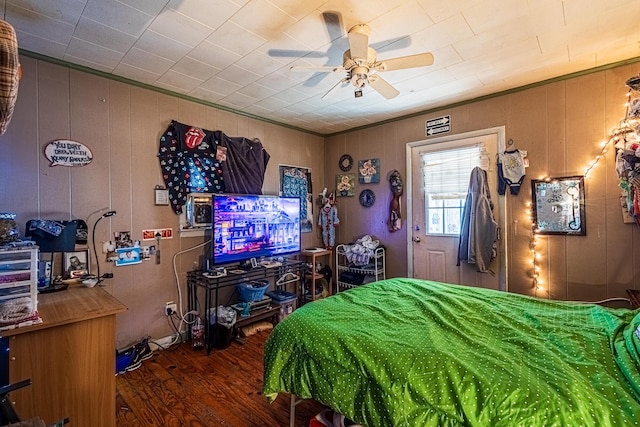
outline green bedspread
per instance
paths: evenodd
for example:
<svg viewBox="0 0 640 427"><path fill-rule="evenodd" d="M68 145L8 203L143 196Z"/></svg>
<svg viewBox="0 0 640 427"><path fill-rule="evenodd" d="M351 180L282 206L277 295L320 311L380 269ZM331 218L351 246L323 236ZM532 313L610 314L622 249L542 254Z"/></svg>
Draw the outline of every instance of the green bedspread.
<svg viewBox="0 0 640 427"><path fill-rule="evenodd" d="M264 394L273 401L279 392L293 393L301 398L312 398L369 427L414 426L481 426L486 427L509 426L640 426L640 341L635 332L640 323L640 311L606 308L598 305L542 300L515 294L413 279L389 279L359 287L303 306L275 327L265 346L264 373Z"/></svg>

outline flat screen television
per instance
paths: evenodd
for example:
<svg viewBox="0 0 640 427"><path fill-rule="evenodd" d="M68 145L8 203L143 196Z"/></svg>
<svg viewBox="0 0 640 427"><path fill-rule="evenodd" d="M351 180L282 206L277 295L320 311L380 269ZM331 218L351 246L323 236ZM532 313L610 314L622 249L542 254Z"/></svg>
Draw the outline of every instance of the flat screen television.
<svg viewBox="0 0 640 427"><path fill-rule="evenodd" d="M213 211L212 216L212 240L213 264L218 265L244 261L251 258L274 257L300 252L301 247L300 212L300 197L282 197L266 195L248 195L214 194L212 198Z"/></svg>

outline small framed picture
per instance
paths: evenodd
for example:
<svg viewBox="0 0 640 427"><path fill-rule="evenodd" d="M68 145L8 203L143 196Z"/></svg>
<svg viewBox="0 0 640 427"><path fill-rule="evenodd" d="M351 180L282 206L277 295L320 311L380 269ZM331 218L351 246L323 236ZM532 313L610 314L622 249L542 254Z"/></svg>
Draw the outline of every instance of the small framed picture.
<svg viewBox="0 0 640 427"><path fill-rule="evenodd" d="M89 273L89 259L88 250L79 250L81 251L65 252L63 259L64 276L72 278L76 278L88 275Z"/></svg>
<svg viewBox="0 0 640 427"><path fill-rule="evenodd" d="M141 249L138 245L133 247L119 248L116 250L117 254L117 259L115 262L115 266L121 266L140 263L141 261Z"/></svg>

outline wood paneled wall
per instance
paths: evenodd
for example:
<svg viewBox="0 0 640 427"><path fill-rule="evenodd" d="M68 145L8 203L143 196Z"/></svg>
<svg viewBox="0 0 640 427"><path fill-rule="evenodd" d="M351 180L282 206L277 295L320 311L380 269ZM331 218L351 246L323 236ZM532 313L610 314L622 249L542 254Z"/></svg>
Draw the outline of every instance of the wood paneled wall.
<svg viewBox="0 0 640 427"><path fill-rule="evenodd" d="M509 290L529 295L536 295L532 282L530 243L531 223L528 204L531 200L531 178L583 175L585 169L600 151L611 130L624 118L627 88L624 81L640 72L640 65L636 63L553 82L547 84L366 129L327 138L326 175L329 181L339 172L338 160L343 153L351 154L356 164L359 159L380 158L383 176L393 169L399 169L406 178L405 146L408 142L425 140L425 120L451 114L453 134L505 125L507 140L512 138L517 148L528 151L529 169L518 196L507 195L507 229L502 235L507 239ZM542 256L541 276L545 290L537 296L573 300L595 300L626 296L625 288L640 288L640 229L635 225L623 223L619 199L620 195L615 168L615 150L611 147L586 180L586 214L587 236L543 236L538 249ZM406 227L412 224L404 224L402 232L390 233L386 229L390 191L388 182L382 179L380 184L372 186L378 197L372 208L361 208L356 197L337 198L341 222L336 240L349 243L354 237L369 233L380 239L387 247L387 277L407 275ZM403 197L403 213L409 195Z"/></svg>
<svg viewBox="0 0 640 427"><path fill-rule="evenodd" d="M623 116L627 79L640 71L638 63L622 66L369 128L325 138L320 137L28 57L21 58L24 71L14 118L6 134L0 137L0 211L15 212L22 226L31 218L60 219L86 219L90 232L100 213L112 208L118 215L101 221L96 228L96 242L110 239L115 231L131 231L135 240L144 228L178 227L178 218L168 206L154 206L153 186L163 184L156 154L160 136L172 119L235 136L259 137L271 156L265 178L264 193L275 194L279 186L278 163L312 168L314 196L324 187L334 188L340 155L348 152L355 160L376 157L381 159L383 179L373 187L378 199L372 208L361 208L356 197L337 198L341 223L338 229L337 242L349 242L357 235L372 234L388 246L387 277L406 276L406 231L389 233L386 225L390 192L385 173L396 168L405 174L405 143L424 139L425 119L447 114L452 116L452 134L505 125L507 139L512 138L518 148L528 151L531 165L519 196L507 196L507 228L509 290L533 296L529 247L530 219L527 212L531 177L579 175L600 150L599 144ZM587 237L544 236L540 250L543 257L542 274L551 298L585 300L624 296L625 288L640 288L640 232L636 226L622 223L613 150L609 151L587 180ZM148 335L157 338L172 333L161 308L167 300L182 301L186 306L185 271L192 268L202 250L190 251L176 258L179 288L174 277L172 256L201 242L202 238L176 238L161 242L162 264L151 261L120 268L101 260L101 272L114 272L114 278L105 281L107 289L130 308L116 319L119 348ZM95 157L91 165L76 168L50 167L43 153L44 146L53 139L73 139L90 147ZM303 246L320 245L316 231L303 235ZM408 194L404 195L402 208L404 213ZM92 272L97 267L92 255Z"/></svg>
<svg viewBox="0 0 640 427"><path fill-rule="evenodd" d="M228 112L142 88L28 57L21 57L24 75L20 85L16 111L6 134L0 137L0 212L16 212L23 231L26 221L33 218L68 220L84 219L89 227L90 241L93 225L102 213L111 209L117 211L117 216L99 221L95 229L101 272L113 272L114 278L105 280L106 289L128 306L128 312L117 316L117 341L120 348L149 335L154 338L170 335L171 330L162 310L166 301L180 301L186 310L185 272L193 267L203 252L201 248L176 257L180 288L176 284L173 266L173 255L202 242L202 238L180 238L178 233L179 219L170 206L154 206L154 186L163 184L157 153L160 137L172 119L211 130L221 130L228 135L259 138L271 157L266 173L263 189L264 194L277 194L279 186L278 165L283 164L311 167L314 190L324 185L324 149L323 138ZM171 227L176 231L174 239L161 241L161 265L149 260L137 265L118 267L105 261L100 242L113 239L113 231L131 231L132 239L140 239L142 229ZM93 163L83 167L51 167L44 154L45 145L56 139L69 139L81 142L92 149ZM319 244L316 233L305 233L302 240L305 247ZM92 252L92 272L96 273L96 263Z"/></svg>

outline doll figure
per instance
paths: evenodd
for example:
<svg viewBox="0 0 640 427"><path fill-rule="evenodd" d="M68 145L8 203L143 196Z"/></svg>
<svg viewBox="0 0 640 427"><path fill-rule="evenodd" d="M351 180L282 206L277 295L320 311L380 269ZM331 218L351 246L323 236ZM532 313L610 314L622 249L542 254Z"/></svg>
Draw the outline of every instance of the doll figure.
<svg viewBox="0 0 640 427"><path fill-rule="evenodd" d="M389 176L389 180L392 196L390 203L388 226L390 232L394 232L401 229L401 197L403 194L403 182L401 174L398 170L393 170Z"/></svg>
<svg viewBox="0 0 640 427"><path fill-rule="evenodd" d="M335 244L335 228L339 225L339 221L337 208L335 205L335 198L332 192L324 200L324 204L319 213L318 221L318 225L321 232L324 245L326 249L331 250Z"/></svg>

